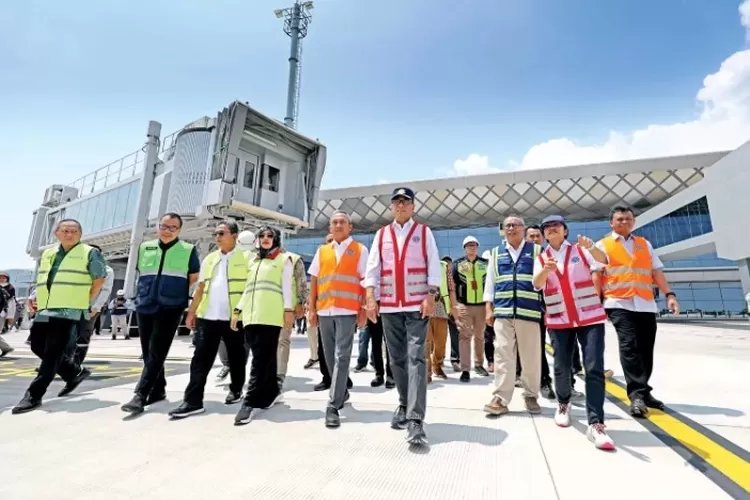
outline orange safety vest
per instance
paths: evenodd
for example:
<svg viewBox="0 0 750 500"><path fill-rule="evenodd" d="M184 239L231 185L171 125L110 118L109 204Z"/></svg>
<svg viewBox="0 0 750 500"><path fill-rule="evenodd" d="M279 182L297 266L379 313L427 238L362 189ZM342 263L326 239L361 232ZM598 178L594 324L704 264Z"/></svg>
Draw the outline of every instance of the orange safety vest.
<svg viewBox="0 0 750 500"><path fill-rule="evenodd" d="M633 255L629 253L620 239L610 235L601 240L609 262L603 274L603 292L605 298L625 299L637 296L646 300L654 300L652 258L645 238L633 235Z"/></svg>
<svg viewBox="0 0 750 500"><path fill-rule="evenodd" d="M362 278L359 273L358 266L363 246L359 243L353 240L344 252L338 264L333 243L321 246L319 250L319 258L320 268L317 283L318 288L317 305L317 310L325 310L333 307L345 309L357 312L361 309L362 299L364 291L360 283Z"/></svg>

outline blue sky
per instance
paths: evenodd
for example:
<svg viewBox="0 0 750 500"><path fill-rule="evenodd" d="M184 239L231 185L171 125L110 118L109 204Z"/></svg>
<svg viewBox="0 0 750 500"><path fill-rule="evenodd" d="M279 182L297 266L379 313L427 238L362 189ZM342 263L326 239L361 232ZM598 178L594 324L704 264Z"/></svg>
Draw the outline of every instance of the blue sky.
<svg viewBox="0 0 750 500"><path fill-rule="evenodd" d="M675 132L674 124L686 124L695 136L706 137L704 124L716 125L697 95L704 88L712 110L730 106L730 115L745 104L735 86L704 84L704 78L725 68L745 69L744 62L730 56L744 54L746 35L738 13L738 0L636 0L625 2L593 0L380 0L316 0L308 38L304 42L304 65L299 130L326 143L330 152L323 188L550 165L672 153L681 148L724 148L720 139L697 141ZM167 133L204 114L212 115L236 98L280 119L284 116L289 42L272 10L286 6L283 0L150 1L104 2L85 0L62 2L29 0L0 6L0 166L4 180L3 243L0 247L0 268L29 264L24 252L31 214L49 184L70 181L142 146L147 120L161 120ZM663 123L670 133L644 142L637 131Z"/></svg>

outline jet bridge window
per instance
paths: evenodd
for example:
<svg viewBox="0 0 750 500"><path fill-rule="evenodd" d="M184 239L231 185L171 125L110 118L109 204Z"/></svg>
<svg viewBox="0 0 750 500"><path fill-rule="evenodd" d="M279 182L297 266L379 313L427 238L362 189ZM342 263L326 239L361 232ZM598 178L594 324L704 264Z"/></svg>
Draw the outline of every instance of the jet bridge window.
<svg viewBox="0 0 750 500"><path fill-rule="evenodd" d="M244 188L252 189L254 187L254 183L255 171L256 167L255 163L249 161L245 161L245 165L243 183Z"/></svg>
<svg viewBox="0 0 750 500"><path fill-rule="evenodd" d="M263 164L264 175L262 187L267 190L274 192L279 192L280 182L280 170L277 168L267 164Z"/></svg>

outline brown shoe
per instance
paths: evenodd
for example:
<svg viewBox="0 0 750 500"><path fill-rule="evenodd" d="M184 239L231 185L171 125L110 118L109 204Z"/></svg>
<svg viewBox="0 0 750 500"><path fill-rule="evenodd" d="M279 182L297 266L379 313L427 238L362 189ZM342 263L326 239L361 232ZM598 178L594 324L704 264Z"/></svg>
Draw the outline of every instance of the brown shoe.
<svg viewBox="0 0 750 500"><path fill-rule="evenodd" d="M486 404L484 407L484 411L489 414L496 416L499 416L509 412L508 408L504 405L499 397L493 397L490 403Z"/></svg>
<svg viewBox="0 0 750 500"><path fill-rule="evenodd" d="M442 379L446 379L448 378L446 374L441 366L438 366L435 370L435 376Z"/></svg>
<svg viewBox="0 0 750 500"><path fill-rule="evenodd" d="M604 375L605 379L611 379L613 376L614 375L613 370L609 369L605 369L607 370L604 370Z"/></svg>
<svg viewBox="0 0 750 500"><path fill-rule="evenodd" d="M525 397L525 405L528 412L532 414L541 414L541 408L537 401L537 398L531 397Z"/></svg>

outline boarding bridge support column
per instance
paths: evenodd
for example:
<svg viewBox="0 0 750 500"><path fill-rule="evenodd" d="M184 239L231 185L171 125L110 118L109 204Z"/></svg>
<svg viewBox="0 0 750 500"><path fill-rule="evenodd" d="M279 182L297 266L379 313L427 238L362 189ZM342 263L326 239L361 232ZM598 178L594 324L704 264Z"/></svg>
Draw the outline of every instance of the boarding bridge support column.
<svg viewBox="0 0 750 500"><path fill-rule="evenodd" d="M124 287L126 297L131 298L135 297L135 287L136 269L139 247L143 240L143 235L148 223L148 213L152 194L159 149L159 143L161 128L161 123L150 120L147 132L147 139L145 147L146 157L140 187L137 209L131 233L129 252Z"/></svg>

